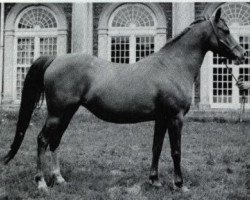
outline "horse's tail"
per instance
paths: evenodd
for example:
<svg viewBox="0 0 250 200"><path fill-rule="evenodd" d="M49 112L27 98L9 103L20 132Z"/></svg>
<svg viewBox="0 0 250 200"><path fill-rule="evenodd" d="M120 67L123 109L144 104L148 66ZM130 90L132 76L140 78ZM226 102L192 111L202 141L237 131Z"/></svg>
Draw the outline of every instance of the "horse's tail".
<svg viewBox="0 0 250 200"><path fill-rule="evenodd" d="M22 92L22 96L18 119L15 136L9 152L8 153L3 159L4 164L7 164L16 154L21 145L26 131L29 125L32 114L34 110L37 106L39 102L41 94L45 93L44 92L44 74L47 68L51 63L54 59L54 57L40 57L32 64L29 70L25 79L23 88Z"/></svg>

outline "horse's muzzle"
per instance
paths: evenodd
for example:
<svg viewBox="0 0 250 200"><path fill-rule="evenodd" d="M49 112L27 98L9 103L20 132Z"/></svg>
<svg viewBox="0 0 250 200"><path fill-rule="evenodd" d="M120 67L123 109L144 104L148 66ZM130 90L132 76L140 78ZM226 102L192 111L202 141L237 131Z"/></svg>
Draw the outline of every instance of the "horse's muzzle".
<svg viewBox="0 0 250 200"><path fill-rule="evenodd" d="M243 64L245 60L245 57L240 57L242 58L237 57L237 58L233 60L234 64L237 65Z"/></svg>
<svg viewBox="0 0 250 200"><path fill-rule="evenodd" d="M235 65L239 65L244 63L247 56L247 52L240 46L240 48L237 48L237 52L234 54L234 59L233 57L234 63Z"/></svg>

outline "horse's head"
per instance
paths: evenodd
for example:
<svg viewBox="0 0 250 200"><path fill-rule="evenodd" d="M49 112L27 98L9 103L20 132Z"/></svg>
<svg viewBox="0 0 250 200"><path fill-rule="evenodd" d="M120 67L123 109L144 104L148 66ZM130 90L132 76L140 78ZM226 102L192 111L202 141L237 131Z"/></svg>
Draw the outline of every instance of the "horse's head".
<svg viewBox="0 0 250 200"><path fill-rule="evenodd" d="M211 50L216 53L217 53L221 56L231 59L235 61L235 64L241 64L245 60L245 56L246 52L245 51L236 41L230 33L230 31L225 21L221 17L221 9L220 9L216 12L215 16L209 18L209 20L213 29L213 30L212 34L209 39L209 50Z"/></svg>

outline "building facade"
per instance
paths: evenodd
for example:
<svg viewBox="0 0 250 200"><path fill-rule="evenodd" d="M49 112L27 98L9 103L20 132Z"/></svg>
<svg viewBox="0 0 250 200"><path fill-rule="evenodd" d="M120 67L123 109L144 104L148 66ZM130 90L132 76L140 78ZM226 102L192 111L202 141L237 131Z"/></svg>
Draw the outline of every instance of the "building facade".
<svg viewBox="0 0 250 200"><path fill-rule="evenodd" d="M1 3L0 47L0 88L1 94L0 101L1 105L10 104L19 104L24 78L32 62L41 55L62 55L68 53L80 52L93 55L112 62L125 63L133 63L157 51L171 38L178 34L198 17L214 11L222 7L223 15L235 37L248 53L248 57L243 65L235 66L229 61L228 65L236 77L241 76L245 81L250 81L250 7L250 3L245 2L233 3L177 3L173 2L161 3L96 3L91 3ZM242 96L229 72L221 62L218 55L208 52L201 67L200 74L194 85L193 104L197 109L238 109L241 105ZM246 108L250 110L250 93L246 93Z"/></svg>

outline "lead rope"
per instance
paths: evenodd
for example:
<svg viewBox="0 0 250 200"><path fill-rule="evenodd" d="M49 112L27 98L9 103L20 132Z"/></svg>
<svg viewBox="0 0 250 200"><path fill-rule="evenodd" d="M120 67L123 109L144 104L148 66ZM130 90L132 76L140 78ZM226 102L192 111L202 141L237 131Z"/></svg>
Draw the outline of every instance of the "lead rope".
<svg viewBox="0 0 250 200"><path fill-rule="evenodd" d="M246 90L243 90L242 93L241 106L241 110L239 120L241 123L243 120L243 116L245 112L246 95ZM223 62L225 65L230 74L234 79L236 82L237 83L238 81L232 72L232 71L228 66L226 62L227 61Z"/></svg>

